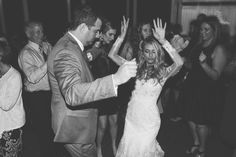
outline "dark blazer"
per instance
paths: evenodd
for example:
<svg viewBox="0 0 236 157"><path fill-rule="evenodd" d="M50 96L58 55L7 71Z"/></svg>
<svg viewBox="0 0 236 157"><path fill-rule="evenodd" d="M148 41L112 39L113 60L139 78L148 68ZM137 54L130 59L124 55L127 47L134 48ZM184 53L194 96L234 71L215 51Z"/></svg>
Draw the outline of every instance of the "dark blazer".
<svg viewBox="0 0 236 157"><path fill-rule="evenodd" d="M97 124L97 110L94 108L90 108L90 103L99 100L111 97L116 96L112 79L111 75L98 79L94 80L91 73L87 63L83 56L81 49L77 43L71 35L67 33L59 40L48 57L48 72L52 93L51 110L52 108L52 127L55 134L54 141L58 142L71 143L78 143L85 144L94 143L96 134Z"/></svg>

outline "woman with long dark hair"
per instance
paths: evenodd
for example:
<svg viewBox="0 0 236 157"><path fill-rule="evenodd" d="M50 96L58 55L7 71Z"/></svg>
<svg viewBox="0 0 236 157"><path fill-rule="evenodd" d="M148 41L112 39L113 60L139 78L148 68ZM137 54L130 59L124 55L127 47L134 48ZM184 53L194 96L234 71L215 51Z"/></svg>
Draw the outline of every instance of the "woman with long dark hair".
<svg viewBox="0 0 236 157"><path fill-rule="evenodd" d="M223 98L222 94L220 94L222 84L220 80L221 74L227 62L227 57L224 46L220 42L220 37L221 33L219 20L214 16L206 16L202 21L200 28L200 38L199 42L195 45L190 53L191 67L187 78L185 82L185 86L183 96L184 100L185 112L185 118L189 124L193 139L193 143L187 151L188 154L193 154L199 157L204 157L205 155L207 139L209 132L210 126L218 121L215 117L219 117L216 111L220 109L218 109L221 102L219 98Z"/></svg>

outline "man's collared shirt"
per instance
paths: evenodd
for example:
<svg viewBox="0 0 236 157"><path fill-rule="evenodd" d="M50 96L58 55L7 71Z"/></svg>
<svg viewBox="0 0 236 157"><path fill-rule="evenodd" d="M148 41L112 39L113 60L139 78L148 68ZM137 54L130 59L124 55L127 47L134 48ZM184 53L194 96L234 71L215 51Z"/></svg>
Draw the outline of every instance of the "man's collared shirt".
<svg viewBox="0 0 236 157"><path fill-rule="evenodd" d="M76 38L71 32L68 32L75 40L81 49L83 51L84 51L84 47L82 43L78 38L77 40L77 36Z"/></svg>
<svg viewBox="0 0 236 157"><path fill-rule="evenodd" d="M26 91L32 92L35 91L39 91L43 90L44 91L50 90L49 82L47 72L47 62L46 64L42 53L39 48L39 45L33 42L29 41L28 43L21 51L18 58L18 63L24 74L26 78L24 79L24 83ZM48 43L43 42L43 49L45 53L49 53L47 52L51 51L51 45Z"/></svg>

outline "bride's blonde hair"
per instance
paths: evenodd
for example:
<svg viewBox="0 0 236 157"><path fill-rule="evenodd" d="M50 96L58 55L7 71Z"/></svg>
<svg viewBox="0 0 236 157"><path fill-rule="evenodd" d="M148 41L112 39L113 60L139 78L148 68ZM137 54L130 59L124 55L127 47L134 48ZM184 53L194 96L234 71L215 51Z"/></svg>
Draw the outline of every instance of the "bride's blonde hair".
<svg viewBox="0 0 236 157"><path fill-rule="evenodd" d="M163 79L164 75L163 75L166 68L164 57L165 57L164 52L161 46L160 45L153 37L150 37L146 39L142 41L142 42L140 45L140 50L138 58L138 64L137 79L142 79L147 80L151 78L155 79L159 82ZM153 45L153 46L156 50L157 56L156 54L155 63L152 65L154 66L147 66L147 63L144 54L144 49L147 44Z"/></svg>

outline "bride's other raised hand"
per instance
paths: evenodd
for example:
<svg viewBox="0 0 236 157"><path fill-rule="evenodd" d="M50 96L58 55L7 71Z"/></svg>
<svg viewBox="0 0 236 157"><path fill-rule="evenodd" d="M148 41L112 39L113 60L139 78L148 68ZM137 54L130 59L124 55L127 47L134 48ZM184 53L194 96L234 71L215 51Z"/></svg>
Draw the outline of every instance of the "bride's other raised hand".
<svg viewBox="0 0 236 157"><path fill-rule="evenodd" d="M121 22L121 33L119 37L120 38L124 40L124 39L126 35L129 23L129 18L126 19L123 15L123 20Z"/></svg>
<svg viewBox="0 0 236 157"><path fill-rule="evenodd" d="M166 41L165 37L166 27L166 22L165 22L163 27L162 22L163 21L159 18L155 19L157 20L153 19L153 23L154 27L152 30L153 30L153 34L156 39L162 44L164 44L165 40Z"/></svg>

